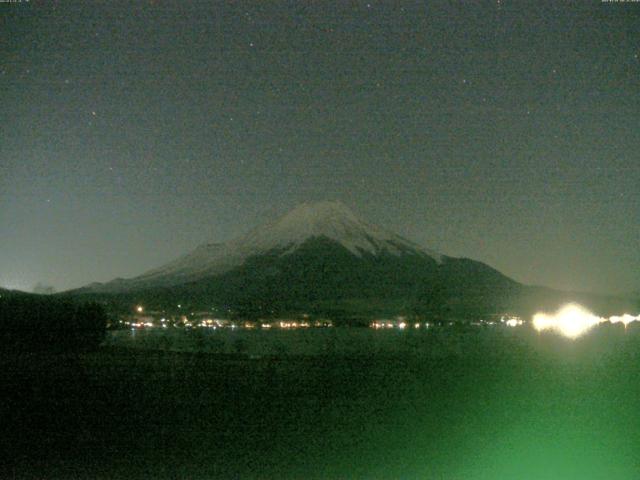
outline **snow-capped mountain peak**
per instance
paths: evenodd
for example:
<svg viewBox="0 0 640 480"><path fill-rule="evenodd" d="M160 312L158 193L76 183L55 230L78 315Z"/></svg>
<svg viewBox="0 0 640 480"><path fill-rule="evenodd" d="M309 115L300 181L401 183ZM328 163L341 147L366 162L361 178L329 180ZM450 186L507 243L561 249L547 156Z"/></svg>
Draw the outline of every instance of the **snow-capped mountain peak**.
<svg viewBox="0 0 640 480"><path fill-rule="evenodd" d="M337 201L326 201L315 203L303 203L274 222L253 230L237 244L254 249L265 251L275 248L286 248L290 251L295 249L299 245L310 238L317 237L325 237L340 244L354 254L360 256L364 252L375 254L383 250L393 254L399 254L402 249L410 249L419 250L439 260L439 255L418 246L383 228L364 222L342 203Z"/></svg>
<svg viewBox="0 0 640 480"><path fill-rule="evenodd" d="M337 201L324 201L315 203L304 203L274 221L253 230L244 236L225 243L214 243L201 245L189 253L159 268L150 271L138 277L120 282L116 285L111 282L102 286L109 290L109 285L115 289L161 285L174 285L209 276L220 274L240 265L249 257L275 251L285 255L294 251L305 242L313 238L325 238L337 243L358 257L367 254L376 255L384 253L398 256L410 252L414 254L431 257L437 262L441 262L441 256L435 252L421 247L387 230L359 219L349 208Z"/></svg>

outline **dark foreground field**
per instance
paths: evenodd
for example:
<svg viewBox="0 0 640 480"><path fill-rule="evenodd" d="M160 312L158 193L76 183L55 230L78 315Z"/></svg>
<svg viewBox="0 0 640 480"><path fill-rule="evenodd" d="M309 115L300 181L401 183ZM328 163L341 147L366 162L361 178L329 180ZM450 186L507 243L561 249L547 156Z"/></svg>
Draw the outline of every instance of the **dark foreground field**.
<svg viewBox="0 0 640 480"><path fill-rule="evenodd" d="M205 354L131 350L113 348L79 356L3 354L0 381L6 393L1 402L2 460L0 479L206 479L211 478L344 479L634 479L640 470L640 337L637 332L602 331L575 342L531 335L497 336L493 347L436 358L405 356L335 356L251 358Z"/></svg>

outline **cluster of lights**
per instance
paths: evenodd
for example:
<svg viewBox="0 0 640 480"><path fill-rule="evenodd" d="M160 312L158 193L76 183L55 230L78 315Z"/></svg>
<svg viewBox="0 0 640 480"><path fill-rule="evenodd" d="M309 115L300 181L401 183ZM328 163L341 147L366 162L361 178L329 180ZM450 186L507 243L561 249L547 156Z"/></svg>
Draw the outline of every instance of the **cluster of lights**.
<svg viewBox="0 0 640 480"><path fill-rule="evenodd" d="M261 328L268 328L277 327L283 329L289 329L317 327L332 327L333 323L327 320L323 321L316 321L312 323L307 320L301 321L290 321L278 321L274 323L263 323Z"/></svg>
<svg viewBox="0 0 640 480"><path fill-rule="evenodd" d="M404 330L411 327L415 329L426 328L430 327L430 323L422 323L418 322L411 324L405 321L383 320L376 320L370 323L370 327L377 330L380 329L390 329L397 328L401 330Z"/></svg>
<svg viewBox="0 0 640 480"><path fill-rule="evenodd" d="M152 327L154 326L154 324L150 322L124 322L129 325L130 325L131 328L135 328Z"/></svg>
<svg viewBox="0 0 640 480"><path fill-rule="evenodd" d="M563 335L569 338L577 338L590 330L597 325L607 322L614 324L617 323L622 323L626 328L631 322L640 321L640 315L634 316L627 314L620 316L614 316L607 318L599 317L577 304L568 304L553 314L539 313L533 316L533 327L539 332L547 330L554 331Z"/></svg>
<svg viewBox="0 0 640 480"><path fill-rule="evenodd" d="M502 323L509 327L515 327L520 326L524 323L522 319L516 317L506 318L502 317L501 322Z"/></svg>
<svg viewBox="0 0 640 480"><path fill-rule="evenodd" d="M533 327L539 332L546 331L554 331L570 338L577 338L599 324L607 322L614 324L621 323L626 328L631 322L640 321L640 315L636 316L628 314L606 318L597 316L577 304L568 304L553 314L541 313L534 315L532 322ZM290 320L282 320L269 323L256 322L245 322L239 325L226 320L210 319L203 320L194 326L213 329L224 328L237 329L235 328L253 329L257 327L264 329L270 329L274 327L281 329L290 329L316 327L331 327L332 323L328 321L316 321L311 323L305 314L305 320L300 321ZM375 329L391 329L396 328L402 330L412 327L418 329L422 327L429 328L431 324L416 322L410 325L403 317L399 317L395 320L375 320L369 326ZM523 325L523 320L518 317L504 317L500 318L500 323L508 327L517 327ZM123 322L133 328L155 327L154 322L147 321ZM183 316L180 323L186 328L194 327L193 323ZM167 319L163 318L160 320L162 328L168 328ZM139 305L135 307L136 313L140 314L144 312L143 306ZM480 321L481 324L494 324L494 322L488 322Z"/></svg>
<svg viewBox="0 0 640 480"><path fill-rule="evenodd" d="M284 329L295 328L307 328L311 325L307 322L285 321L281 321L277 323L279 327Z"/></svg>
<svg viewBox="0 0 640 480"><path fill-rule="evenodd" d="M199 327L215 329L220 328L227 326L226 322L216 319L208 319L201 321L198 325ZM185 316L183 319L183 323L187 326L193 326L193 324L187 321Z"/></svg>
<svg viewBox="0 0 640 480"><path fill-rule="evenodd" d="M140 328L150 328L158 326L165 328L171 326L175 327L221 329L254 329L258 328L265 329L277 328L282 329L291 329L317 327L332 327L333 323L329 320L321 320L311 321L308 314L303 315L303 320L276 320L268 322L258 321L253 321L233 322L229 320L208 318L200 320L191 320L186 315L182 315L178 320L163 318L160 319L160 325L150 316L140 316L145 311L143 305L136 305L133 309L137 315L135 320L131 321L120 320L118 323L129 326L133 329ZM192 311L191 316L195 315Z"/></svg>
<svg viewBox="0 0 640 480"><path fill-rule="evenodd" d="M418 329L423 328L427 329L433 326L428 322L421 323L421 322L410 323L403 317L399 317L396 319L387 319L375 320L369 324L370 327L377 330L384 329L392 329L396 328L401 330L412 329L410 328ZM498 325L503 325L509 327L517 327L523 325L524 321L520 317L503 315L499 320L493 321L479 320L471 322L467 325L475 326ZM452 321L447 323L448 326L452 326L457 323Z"/></svg>
<svg viewBox="0 0 640 480"><path fill-rule="evenodd" d="M429 328L433 325L427 322L422 323L418 322L412 323L402 320L399 321L395 320L376 320L370 323L370 327L377 330L380 329L393 329L395 328L403 330L413 327L414 329ZM515 327L523 325L524 321L518 317L507 317L503 316L499 322L495 321L489 321L481 320L469 323L471 324L469 325L478 326L502 324L508 327ZM456 322L449 322L448 325L453 326Z"/></svg>
<svg viewBox="0 0 640 480"><path fill-rule="evenodd" d="M213 321L209 320L194 324L193 322L187 320L183 320L172 326L176 327L181 326L187 328L208 328L213 330L222 329L237 329L239 328L252 330L257 328L266 329L278 328L281 329L291 329L317 327L321 327L325 328L334 326L331 322L314 322L313 324L308 322L286 321L280 321L272 323L261 323L245 322L240 324L217 320ZM152 322L137 322L121 321L119 322L132 328L154 327L158 326ZM160 327L165 328L169 326L165 319L162 319Z"/></svg>

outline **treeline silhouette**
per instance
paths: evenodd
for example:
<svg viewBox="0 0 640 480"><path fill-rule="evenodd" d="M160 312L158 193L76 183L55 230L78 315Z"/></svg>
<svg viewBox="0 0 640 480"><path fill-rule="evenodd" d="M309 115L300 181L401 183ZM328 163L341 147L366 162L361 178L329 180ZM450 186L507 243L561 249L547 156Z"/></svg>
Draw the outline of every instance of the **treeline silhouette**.
<svg viewBox="0 0 640 480"><path fill-rule="evenodd" d="M19 351L45 351L72 352L89 351L97 348L104 338L106 332L107 316L102 306L95 303L76 303L66 300L46 296L22 294L20 295L3 295L0 299L0 350Z"/></svg>

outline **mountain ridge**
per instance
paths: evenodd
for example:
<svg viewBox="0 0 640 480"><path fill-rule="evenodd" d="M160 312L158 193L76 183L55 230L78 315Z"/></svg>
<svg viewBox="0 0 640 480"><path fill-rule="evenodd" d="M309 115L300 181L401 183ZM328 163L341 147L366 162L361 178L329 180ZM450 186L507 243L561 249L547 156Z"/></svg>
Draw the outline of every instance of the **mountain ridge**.
<svg viewBox="0 0 640 480"><path fill-rule="evenodd" d="M308 239L319 237L325 237L340 244L356 256L360 256L366 252L376 254L386 251L394 255L401 255L408 252L429 256L439 263L445 256L408 240L388 230L360 219L349 209L340 202L334 200L314 203L304 203L276 219L251 230L245 235L226 242L216 242L199 245L193 250L164 265L150 270L130 279L117 279L104 283L93 283L82 288L87 290L117 293L124 290L179 285L210 276L222 274L243 264L247 258L277 250L283 255L293 252Z"/></svg>

